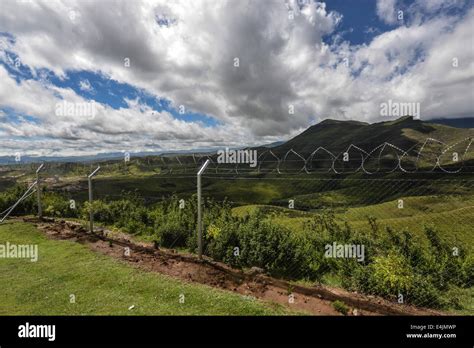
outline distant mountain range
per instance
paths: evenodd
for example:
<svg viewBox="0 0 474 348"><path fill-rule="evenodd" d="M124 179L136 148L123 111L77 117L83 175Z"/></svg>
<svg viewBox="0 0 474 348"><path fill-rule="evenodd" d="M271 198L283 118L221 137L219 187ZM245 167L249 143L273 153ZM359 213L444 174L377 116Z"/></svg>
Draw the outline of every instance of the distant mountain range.
<svg viewBox="0 0 474 348"><path fill-rule="evenodd" d="M124 157L124 152L112 152L108 153L101 153L96 155L84 156L22 156L20 163L25 164L47 162L65 162L76 163L93 162L123 159ZM198 149L165 151L149 152L137 152L130 153L131 157L164 156L188 155L193 154L214 153L218 150L214 148L202 148ZM0 156L0 165L11 164L16 164L15 156ZM263 145L260 147L271 148L284 144L284 141L279 141Z"/></svg>
<svg viewBox="0 0 474 348"><path fill-rule="evenodd" d="M122 159L124 158L124 152L111 152L109 153L103 153L95 155L85 156L22 156L21 163L25 164L30 163L53 162L91 162L111 160ZM131 153L131 157L138 157L155 156L162 155L168 153L165 151L161 151L159 152L145 152ZM0 156L0 164L12 164L16 163L14 156ZM192 153L208 152L213 150L211 149L204 150L193 150ZM190 151L174 151L173 154L188 154Z"/></svg>
<svg viewBox="0 0 474 348"><path fill-rule="evenodd" d="M321 146L335 154L345 151L352 145L369 152L381 144L388 143L404 151L424 142L428 139L433 139L437 142L441 142L448 145L474 136L474 118L462 119L441 119L425 121L417 120L410 116L405 116L396 120L376 123L371 124L357 121L343 121L328 119L310 127L295 137L287 141L280 141L252 148L262 152L270 150L281 159L288 151L293 150L304 156L309 155ZM45 157L23 156L21 163L60 162L91 162L121 159L125 156L123 152L112 152L91 156ZM187 150L131 153L131 157L164 156L171 156L204 153L216 153L216 148ZM0 164L14 164L16 159L12 156L0 156Z"/></svg>

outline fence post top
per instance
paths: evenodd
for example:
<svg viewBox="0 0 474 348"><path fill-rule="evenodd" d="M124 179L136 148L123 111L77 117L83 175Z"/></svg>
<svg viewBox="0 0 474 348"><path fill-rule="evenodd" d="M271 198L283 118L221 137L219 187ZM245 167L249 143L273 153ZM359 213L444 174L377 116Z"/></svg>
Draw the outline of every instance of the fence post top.
<svg viewBox="0 0 474 348"><path fill-rule="evenodd" d="M97 174L97 173L101 168L99 165L88 177L88 178L92 178L93 176Z"/></svg>
<svg viewBox="0 0 474 348"><path fill-rule="evenodd" d="M208 165L209 165L210 161L208 158L199 170L197 174L199 176L203 174Z"/></svg>
<svg viewBox="0 0 474 348"><path fill-rule="evenodd" d="M37 175L44 167L44 163L42 163L38 168L36 171Z"/></svg>

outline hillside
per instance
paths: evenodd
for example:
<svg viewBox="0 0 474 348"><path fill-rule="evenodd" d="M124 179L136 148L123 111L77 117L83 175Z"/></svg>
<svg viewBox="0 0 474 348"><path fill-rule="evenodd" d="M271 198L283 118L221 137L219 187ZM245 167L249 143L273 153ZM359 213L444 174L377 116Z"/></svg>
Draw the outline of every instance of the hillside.
<svg viewBox="0 0 474 348"><path fill-rule="evenodd" d="M366 172L374 173L380 171L388 173L397 170L409 172L422 169L430 171L437 167L439 163L443 170L450 172L457 172L461 167L472 168L471 163L474 159L474 148L471 144L474 136L474 129L466 128L458 128L416 120L409 115L396 120L371 124L354 121L341 121L328 119L310 127L300 134L283 144L272 149L259 149L261 164L267 170L276 170L276 158L283 162L279 168L280 172L287 171L291 172L298 171L304 167L309 171L327 172L333 169L336 173L355 172L360 170L362 165Z"/></svg>
<svg viewBox="0 0 474 348"><path fill-rule="evenodd" d="M302 155L306 155L310 154L319 147L323 147L336 154L346 150L352 144L368 152L385 142L389 143L406 151L420 143L423 144L427 138L432 138L447 144L465 139L465 138L474 136L474 129L466 129L458 128L416 120L409 116L405 116L396 120L371 124L361 122L349 121L324 120L318 124L312 126L302 133L298 135L284 144L274 148L273 152L278 155L284 155L288 150L292 149Z"/></svg>

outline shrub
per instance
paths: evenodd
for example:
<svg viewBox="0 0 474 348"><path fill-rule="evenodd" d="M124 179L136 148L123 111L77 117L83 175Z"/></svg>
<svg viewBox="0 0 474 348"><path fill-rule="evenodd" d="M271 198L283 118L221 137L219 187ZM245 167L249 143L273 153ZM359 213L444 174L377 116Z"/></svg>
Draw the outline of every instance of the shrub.
<svg viewBox="0 0 474 348"><path fill-rule="evenodd" d="M79 211L77 208L73 208L69 200L61 195L62 194L48 192L42 194L42 202L45 216L59 217L66 218L75 218L79 216Z"/></svg>
<svg viewBox="0 0 474 348"><path fill-rule="evenodd" d="M442 300L438 300L440 306L451 308L458 310L462 310L467 307L472 306L472 289L464 289L454 286L450 286L446 292L439 297Z"/></svg>
<svg viewBox="0 0 474 348"><path fill-rule="evenodd" d="M384 295L397 295L401 293L405 295L410 292L414 284L414 276L413 271L409 265L408 266L404 257L394 252L392 252L386 256L382 256L376 257L373 263L371 264L374 289L376 293Z"/></svg>
<svg viewBox="0 0 474 348"><path fill-rule="evenodd" d="M470 253L466 258L463 263L462 268L463 281L466 286L470 286L474 285L472 283L474 279L474 254Z"/></svg>
<svg viewBox="0 0 474 348"><path fill-rule="evenodd" d="M419 274L415 276L414 283L415 285L410 291L406 297L406 301L415 305L420 306L426 306L434 308L440 308L444 305L440 297L441 293L435 286L430 276L428 275L421 275Z"/></svg>
<svg viewBox="0 0 474 348"><path fill-rule="evenodd" d="M298 233L274 223L258 210L241 218L234 216L229 202L216 202L208 198L204 203L203 228L203 250L206 255L235 267L260 267L273 276L318 281L326 274L337 276L344 288L391 298L401 293L406 301L417 305L441 308L447 307L461 309L465 304L465 288L471 287L474 276L474 256L461 248L458 256L453 256L451 245L441 239L435 228L431 226L425 227L425 234L429 243L428 249L418 243L408 230L397 231L389 227L384 231L380 229L375 218L368 217L370 233L353 230L348 223L337 221L332 212L324 212L305 222L303 230ZM61 217L81 217L87 221L91 210L96 221L118 227L129 233L149 236L157 246L172 247L186 247L192 251L197 249L196 227L197 204L194 196L186 202L184 208L180 206L178 197L174 195L158 203L148 206L135 192L123 192L123 198L114 201L96 200L91 204L87 201L77 210L72 209L67 198L57 193L45 192L43 198L45 215ZM341 244L362 244L368 252L363 262L351 259L324 258L324 246L335 242ZM14 204L27 188L21 184L0 194L0 211ZM36 213L36 199L32 196L19 205L15 212L19 215Z"/></svg>
<svg viewBox="0 0 474 348"><path fill-rule="evenodd" d="M18 200L27 190L27 185L20 184L6 190L5 192L0 193L0 212L4 211L15 204ZM34 194L29 197L23 201L17 206L12 214L18 216L30 214L35 214L37 211L36 196Z"/></svg>

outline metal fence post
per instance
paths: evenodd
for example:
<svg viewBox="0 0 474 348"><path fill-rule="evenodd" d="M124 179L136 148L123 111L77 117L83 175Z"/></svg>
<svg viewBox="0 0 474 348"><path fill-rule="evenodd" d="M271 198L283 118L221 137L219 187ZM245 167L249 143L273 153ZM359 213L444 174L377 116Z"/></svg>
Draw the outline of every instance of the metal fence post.
<svg viewBox="0 0 474 348"><path fill-rule="evenodd" d="M92 184L92 180L93 176L97 174L97 173L100 169L100 166L98 166L96 170L91 173L88 177L88 183L89 195L90 211L90 215L89 228L91 233L93 233L93 218L94 213L92 207L93 199Z"/></svg>
<svg viewBox="0 0 474 348"><path fill-rule="evenodd" d="M41 164L39 168L37 169L36 174L36 184L37 196L38 214L38 218L41 219L42 219L43 214L42 210L41 193L40 177L39 174L42 169L43 169L44 165L45 164Z"/></svg>
<svg viewBox="0 0 474 348"><path fill-rule="evenodd" d="M198 231L198 253L199 259L202 259L202 227L203 229L202 220L202 204L201 200L202 196L201 187L201 176L204 172L208 165L209 165L210 161L208 158L197 173L197 193L198 215L198 219L197 223Z"/></svg>

